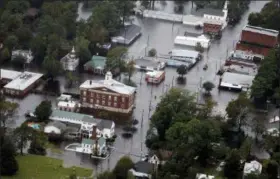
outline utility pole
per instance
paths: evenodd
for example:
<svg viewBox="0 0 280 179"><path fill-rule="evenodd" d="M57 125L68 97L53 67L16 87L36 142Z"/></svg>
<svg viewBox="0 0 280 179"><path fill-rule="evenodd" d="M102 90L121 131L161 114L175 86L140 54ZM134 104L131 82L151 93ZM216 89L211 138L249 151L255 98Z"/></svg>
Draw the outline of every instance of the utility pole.
<svg viewBox="0 0 280 179"><path fill-rule="evenodd" d="M141 137L141 154L140 155L142 160L143 155L142 157L143 153L143 122L144 112L144 108L142 111L141 125L141 135L140 133Z"/></svg>

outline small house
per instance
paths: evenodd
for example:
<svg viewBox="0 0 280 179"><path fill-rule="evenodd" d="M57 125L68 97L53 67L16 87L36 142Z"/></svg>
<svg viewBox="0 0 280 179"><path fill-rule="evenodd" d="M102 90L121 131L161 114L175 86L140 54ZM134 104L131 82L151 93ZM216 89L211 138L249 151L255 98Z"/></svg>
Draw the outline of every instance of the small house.
<svg viewBox="0 0 280 179"><path fill-rule="evenodd" d="M85 71L90 72L96 74L103 75L105 74L105 70L106 60L107 58L102 56L94 55L93 55L91 59L91 60L84 64L84 69Z"/></svg>
<svg viewBox="0 0 280 179"><path fill-rule="evenodd" d="M215 177L214 176L205 174L197 173L196 178L197 179L215 179Z"/></svg>
<svg viewBox="0 0 280 179"><path fill-rule="evenodd" d="M31 63L34 58L34 57L31 50L13 50L12 53L11 59L12 61L16 59L18 57L20 57L24 59L25 61L23 62L27 64Z"/></svg>
<svg viewBox="0 0 280 179"><path fill-rule="evenodd" d="M66 129L66 125L63 123L58 121L54 121L49 123L45 126L44 131L44 133L49 134L51 134L60 135L64 133Z"/></svg>

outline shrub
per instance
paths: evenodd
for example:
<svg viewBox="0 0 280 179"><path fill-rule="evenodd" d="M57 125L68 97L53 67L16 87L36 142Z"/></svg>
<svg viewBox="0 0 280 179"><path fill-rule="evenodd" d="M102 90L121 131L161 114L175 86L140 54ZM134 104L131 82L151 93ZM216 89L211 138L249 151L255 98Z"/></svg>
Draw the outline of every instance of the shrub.
<svg viewBox="0 0 280 179"><path fill-rule="evenodd" d="M153 49L149 50L148 55L150 57L154 57L158 54L157 53L156 49L152 48Z"/></svg>

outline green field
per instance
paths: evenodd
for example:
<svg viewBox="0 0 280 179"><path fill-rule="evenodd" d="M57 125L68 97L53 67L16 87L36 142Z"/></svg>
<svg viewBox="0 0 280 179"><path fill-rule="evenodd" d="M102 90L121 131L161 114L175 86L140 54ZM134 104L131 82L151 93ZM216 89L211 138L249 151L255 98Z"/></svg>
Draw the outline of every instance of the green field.
<svg viewBox="0 0 280 179"><path fill-rule="evenodd" d="M44 156L32 155L27 155L25 156L18 156L17 159L19 165L19 169L18 173L14 176L10 177L3 177L3 179L65 179L70 177L68 176L74 173L78 176L87 177L88 177L92 174L92 170L76 167L67 168L63 168L61 160L50 158Z"/></svg>

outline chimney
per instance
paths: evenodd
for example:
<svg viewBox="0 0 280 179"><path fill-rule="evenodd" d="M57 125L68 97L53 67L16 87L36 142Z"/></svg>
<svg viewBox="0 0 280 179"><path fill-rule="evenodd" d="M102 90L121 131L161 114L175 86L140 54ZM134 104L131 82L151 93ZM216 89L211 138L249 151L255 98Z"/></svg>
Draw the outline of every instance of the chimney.
<svg viewBox="0 0 280 179"><path fill-rule="evenodd" d="M90 86L92 84L92 80L90 80L89 82Z"/></svg>
<svg viewBox="0 0 280 179"><path fill-rule="evenodd" d="M92 130L92 134L91 138L92 140L96 140L97 138L97 128L96 124L93 124Z"/></svg>

